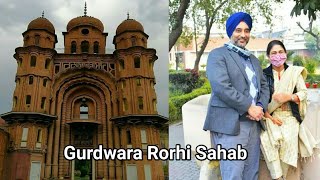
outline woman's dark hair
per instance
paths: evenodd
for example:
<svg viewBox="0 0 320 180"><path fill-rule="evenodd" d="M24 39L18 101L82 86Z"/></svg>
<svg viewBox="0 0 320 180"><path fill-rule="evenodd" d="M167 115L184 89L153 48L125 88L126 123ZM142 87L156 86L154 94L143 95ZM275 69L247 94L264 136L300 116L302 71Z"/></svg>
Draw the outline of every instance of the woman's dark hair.
<svg viewBox="0 0 320 180"><path fill-rule="evenodd" d="M279 45L283 48L285 52L287 52L285 47L283 43L281 41L277 40L272 40L272 41L268 43L270 44L268 44L266 53L268 57L270 54L270 52L273 46L275 45Z"/></svg>

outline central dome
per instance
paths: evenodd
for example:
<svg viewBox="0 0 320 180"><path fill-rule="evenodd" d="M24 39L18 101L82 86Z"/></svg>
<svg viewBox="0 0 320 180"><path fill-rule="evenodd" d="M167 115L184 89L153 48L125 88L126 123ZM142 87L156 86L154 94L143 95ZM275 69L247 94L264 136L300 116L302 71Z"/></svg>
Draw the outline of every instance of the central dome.
<svg viewBox="0 0 320 180"><path fill-rule="evenodd" d="M35 19L30 22L27 28L27 30L46 30L50 32L51 33L55 34L55 29L52 23L47 19L43 17L40 17Z"/></svg>
<svg viewBox="0 0 320 180"><path fill-rule="evenodd" d="M122 33L126 31L140 31L144 32L144 29L142 25L137 21L133 19L127 19L125 20L117 27L116 34L118 34Z"/></svg>
<svg viewBox="0 0 320 180"><path fill-rule="evenodd" d="M76 27L85 25L92 26L98 29L102 32L104 31L104 27L102 23L99 19L89 16L79 16L81 17L72 18L74 19L70 20L67 26L67 31L69 31L74 28Z"/></svg>

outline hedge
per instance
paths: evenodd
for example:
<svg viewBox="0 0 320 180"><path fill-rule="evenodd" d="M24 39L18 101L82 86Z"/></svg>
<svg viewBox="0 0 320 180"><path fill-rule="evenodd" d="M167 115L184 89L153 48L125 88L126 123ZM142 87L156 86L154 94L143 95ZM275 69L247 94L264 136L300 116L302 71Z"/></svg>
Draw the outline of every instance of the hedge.
<svg viewBox="0 0 320 180"><path fill-rule="evenodd" d="M205 81L204 83L201 87L193 90L192 92L182 95L169 98L169 123L177 122L178 121L182 120L182 106L187 102L201 95L209 94L211 93L211 89L209 81L206 79L203 80Z"/></svg>

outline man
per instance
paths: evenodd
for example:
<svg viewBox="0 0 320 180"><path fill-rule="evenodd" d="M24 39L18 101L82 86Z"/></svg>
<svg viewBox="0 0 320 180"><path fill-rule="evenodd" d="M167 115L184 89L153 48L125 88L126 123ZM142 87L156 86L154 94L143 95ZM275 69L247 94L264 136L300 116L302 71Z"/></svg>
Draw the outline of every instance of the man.
<svg viewBox="0 0 320 180"><path fill-rule="evenodd" d="M210 52L207 63L207 76L211 85L212 93L208 108L208 112L204 126L204 130L210 130L214 146L220 144L222 148L228 149L232 148L237 149L238 143L247 150L248 155L247 159L243 161L239 160L220 160L220 166L221 174L223 180L258 180L258 175L260 152L260 129L262 124L259 123L268 105L269 91L267 83L263 75L258 59L247 50L245 48L250 38L250 33L252 26L252 19L250 15L241 11L230 16L227 21L226 26L227 33L230 39L230 42L221 47Z"/></svg>

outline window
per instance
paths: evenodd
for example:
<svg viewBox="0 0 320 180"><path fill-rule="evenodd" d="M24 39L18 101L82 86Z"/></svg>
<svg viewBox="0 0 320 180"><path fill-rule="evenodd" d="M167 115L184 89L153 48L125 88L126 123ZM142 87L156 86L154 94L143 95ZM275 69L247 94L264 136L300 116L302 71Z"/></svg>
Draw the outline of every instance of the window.
<svg viewBox="0 0 320 180"><path fill-rule="evenodd" d="M59 73L60 66L58 65L56 65L55 68L55 74Z"/></svg>
<svg viewBox="0 0 320 180"><path fill-rule="evenodd" d="M127 99L125 98L123 98L123 111L127 111L128 110L128 106Z"/></svg>
<svg viewBox="0 0 320 180"><path fill-rule="evenodd" d="M143 150L147 149L147 139L146 130L142 130L140 131L141 139L142 149L145 149Z"/></svg>
<svg viewBox="0 0 320 180"><path fill-rule="evenodd" d="M120 59L119 61L120 69L121 70L125 69L124 60Z"/></svg>
<svg viewBox="0 0 320 180"><path fill-rule="evenodd" d="M29 76L29 85L33 84L33 76Z"/></svg>
<svg viewBox="0 0 320 180"><path fill-rule="evenodd" d="M86 104L82 104L80 107L80 119L88 119L89 118L88 115L88 111L89 109L87 105Z"/></svg>
<svg viewBox="0 0 320 180"><path fill-rule="evenodd" d="M127 144L127 148L132 148L131 134L129 129L128 131L127 129L126 134Z"/></svg>
<svg viewBox="0 0 320 180"><path fill-rule="evenodd" d="M138 180L137 171L136 165L134 164L127 164L126 171L127 169L127 179L130 180L128 179L133 180Z"/></svg>
<svg viewBox="0 0 320 180"><path fill-rule="evenodd" d="M140 57L135 57L134 60L134 64L135 68L140 68Z"/></svg>
<svg viewBox="0 0 320 180"><path fill-rule="evenodd" d="M76 53L77 46L75 41L72 41L71 44L71 53Z"/></svg>
<svg viewBox="0 0 320 180"><path fill-rule="evenodd" d="M19 58L18 61L18 67L21 67L22 63L22 58Z"/></svg>
<svg viewBox="0 0 320 180"><path fill-rule="evenodd" d="M45 107L46 97L42 97L41 102L41 109L45 109Z"/></svg>
<svg viewBox="0 0 320 180"><path fill-rule="evenodd" d="M146 46L146 42L144 38L142 38L142 42L144 46Z"/></svg>
<svg viewBox="0 0 320 180"><path fill-rule="evenodd" d="M36 148L41 148L42 136L42 130L40 129L37 130L37 135Z"/></svg>
<svg viewBox="0 0 320 180"><path fill-rule="evenodd" d="M23 128L21 142L20 146L22 147L26 147L27 146L28 132L28 128Z"/></svg>
<svg viewBox="0 0 320 180"><path fill-rule="evenodd" d="M30 65L31 67L35 67L36 65L36 56L31 56Z"/></svg>
<svg viewBox="0 0 320 180"><path fill-rule="evenodd" d="M149 164L145 164L144 167L145 180L152 180L151 171L151 166Z"/></svg>
<svg viewBox="0 0 320 180"><path fill-rule="evenodd" d="M85 35L89 34L89 30L87 29L82 29L81 31L83 35Z"/></svg>
<svg viewBox="0 0 320 180"><path fill-rule="evenodd" d="M137 78L136 80L137 86L141 86L141 78Z"/></svg>
<svg viewBox="0 0 320 180"><path fill-rule="evenodd" d="M35 45L38 46L40 42L40 35L35 35Z"/></svg>
<svg viewBox="0 0 320 180"><path fill-rule="evenodd" d="M99 42L95 41L97 42L94 42L94 48L93 46L94 50L94 53L97 54L99 53Z"/></svg>
<svg viewBox="0 0 320 180"><path fill-rule="evenodd" d="M157 103L156 99L153 99L153 105L154 111L157 111Z"/></svg>
<svg viewBox="0 0 320 180"><path fill-rule="evenodd" d="M89 42L87 41L82 41L81 44L81 52L84 53L88 53L89 49Z"/></svg>
<svg viewBox="0 0 320 180"><path fill-rule="evenodd" d="M31 104L31 95L27 95L26 98L26 104L29 105Z"/></svg>
<svg viewBox="0 0 320 180"><path fill-rule="evenodd" d="M48 69L50 64L50 59L46 59L45 64L45 69Z"/></svg>
<svg viewBox="0 0 320 180"><path fill-rule="evenodd" d="M121 82L121 86L122 90L124 88L126 88L126 81L124 80L122 81Z"/></svg>
<svg viewBox="0 0 320 180"><path fill-rule="evenodd" d="M47 79L43 79L43 86L46 87L47 83Z"/></svg>
<svg viewBox="0 0 320 180"><path fill-rule="evenodd" d="M17 96L14 96L13 103L13 108L15 108L17 104Z"/></svg>
<svg viewBox="0 0 320 180"><path fill-rule="evenodd" d="M132 36L131 39L132 46L136 46L136 37Z"/></svg>
<svg viewBox="0 0 320 180"><path fill-rule="evenodd" d="M16 84L19 85L20 83L20 78L16 78Z"/></svg>
<svg viewBox="0 0 320 180"><path fill-rule="evenodd" d="M138 106L140 110L143 110L143 97L138 97Z"/></svg>

